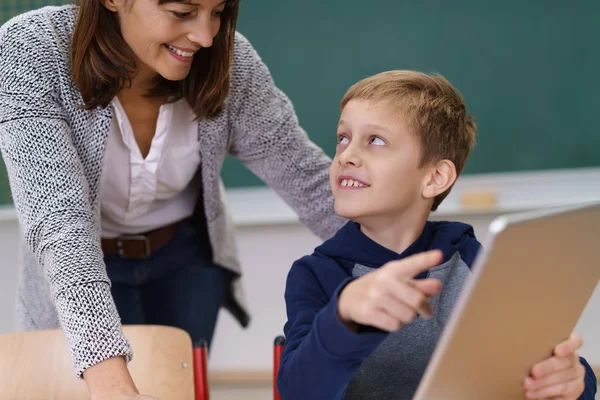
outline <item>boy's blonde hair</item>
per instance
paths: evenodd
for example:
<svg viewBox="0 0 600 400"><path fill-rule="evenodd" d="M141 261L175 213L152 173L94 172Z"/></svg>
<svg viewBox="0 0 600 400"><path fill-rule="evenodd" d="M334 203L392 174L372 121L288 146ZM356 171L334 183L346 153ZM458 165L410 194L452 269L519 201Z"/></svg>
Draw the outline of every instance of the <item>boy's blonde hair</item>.
<svg viewBox="0 0 600 400"><path fill-rule="evenodd" d="M476 127L473 116L467 115L464 101L460 93L444 78L437 74L428 74L405 70L396 70L381 73L362 80L350 87L341 101L340 107L342 110L349 101L356 99L388 103L404 117L408 129L420 138L421 148L420 167L446 159L452 161L459 176L475 143ZM452 186L434 198L431 210L435 211L444 198L449 194Z"/></svg>

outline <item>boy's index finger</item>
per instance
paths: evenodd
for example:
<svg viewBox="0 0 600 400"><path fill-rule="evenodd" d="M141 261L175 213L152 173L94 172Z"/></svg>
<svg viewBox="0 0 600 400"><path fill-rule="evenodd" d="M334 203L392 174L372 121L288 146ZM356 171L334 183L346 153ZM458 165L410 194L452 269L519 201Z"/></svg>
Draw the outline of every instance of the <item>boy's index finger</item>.
<svg viewBox="0 0 600 400"><path fill-rule="evenodd" d="M398 261L394 261L390 267L395 271L397 276L407 278L412 278L423 272L440 264L443 259L443 253L439 250L432 250L420 253L419 253Z"/></svg>

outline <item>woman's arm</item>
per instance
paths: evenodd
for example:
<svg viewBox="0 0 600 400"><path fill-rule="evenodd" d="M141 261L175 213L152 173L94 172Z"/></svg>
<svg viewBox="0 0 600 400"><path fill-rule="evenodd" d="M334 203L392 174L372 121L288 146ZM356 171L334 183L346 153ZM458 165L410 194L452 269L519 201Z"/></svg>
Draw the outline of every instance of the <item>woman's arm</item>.
<svg viewBox="0 0 600 400"><path fill-rule="evenodd" d="M57 45L51 42L55 37L47 32L49 24L35 23L32 18L3 26L0 30L0 136L0 150L6 165L19 222L27 244L40 267L44 269L62 328L65 332L78 376L88 368L110 358L122 356L129 360L132 351L122 332L120 321L111 293L100 246L99 229L91 203L89 186L71 134L70 124L59 98L58 88Z"/></svg>
<svg viewBox="0 0 600 400"><path fill-rule="evenodd" d="M232 71L230 118L233 129L233 138L230 150L231 154L242 161L253 172L270 186L298 213L300 220L316 234L324 239L333 235L345 221L335 215L333 208L333 200L329 184L329 168L331 160L307 136L298 123L296 114L290 101L275 85L267 68L249 42L241 35L237 33L235 45L234 65Z"/></svg>

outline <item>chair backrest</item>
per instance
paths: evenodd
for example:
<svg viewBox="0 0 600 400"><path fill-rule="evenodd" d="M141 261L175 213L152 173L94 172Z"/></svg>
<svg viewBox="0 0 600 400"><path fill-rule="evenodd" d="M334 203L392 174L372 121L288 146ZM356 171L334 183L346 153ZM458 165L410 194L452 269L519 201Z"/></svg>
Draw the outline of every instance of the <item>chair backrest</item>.
<svg viewBox="0 0 600 400"><path fill-rule="evenodd" d="M29 400L40 399L55 400L88 399L89 395L84 381L76 377L64 334L60 329L0 335L0 399L10 399ZM161 399L194 399L193 353L191 339L185 331L176 328L160 326L126 326L122 329L131 344L134 352L134 357L128 366L134 381L141 393L155 396Z"/></svg>

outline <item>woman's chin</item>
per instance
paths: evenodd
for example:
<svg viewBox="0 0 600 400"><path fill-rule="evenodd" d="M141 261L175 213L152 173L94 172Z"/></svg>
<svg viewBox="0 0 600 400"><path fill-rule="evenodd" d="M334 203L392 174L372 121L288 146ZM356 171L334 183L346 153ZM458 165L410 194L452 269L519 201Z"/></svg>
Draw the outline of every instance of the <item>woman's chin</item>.
<svg viewBox="0 0 600 400"><path fill-rule="evenodd" d="M175 81L173 82L184 80L189 75L190 71L190 67L185 67L182 66L174 68L173 67L159 68L157 72L160 76L166 80L171 81Z"/></svg>
<svg viewBox="0 0 600 400"><path fill-rule="evenodd" d="M189 73L184 74L168 73L160 73L160 76L166 80L175 82L184 80L188 75Z"/></svg>

